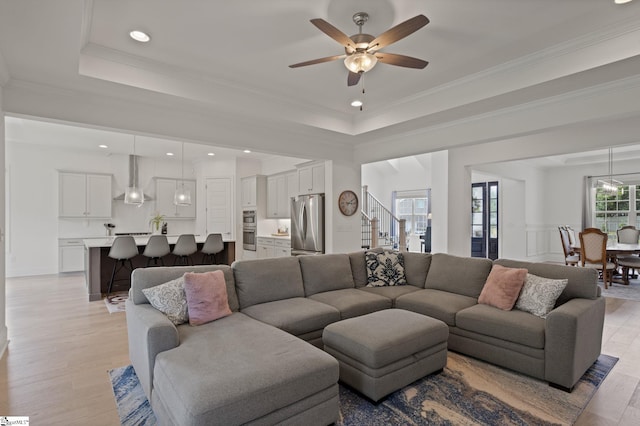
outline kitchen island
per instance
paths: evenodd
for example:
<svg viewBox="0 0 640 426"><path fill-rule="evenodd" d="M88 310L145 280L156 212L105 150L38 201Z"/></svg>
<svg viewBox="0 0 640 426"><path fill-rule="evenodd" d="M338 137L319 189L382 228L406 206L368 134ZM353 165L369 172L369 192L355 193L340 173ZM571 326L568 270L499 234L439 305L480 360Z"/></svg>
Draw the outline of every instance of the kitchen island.
<svg viewBox="0 0 640 426"><path fill-rule="evenodd" d="M85 278L89 301L101 300L103 295L107 292L113 266L116 261L108 256L109 251L116 237L110 236L109 237L93 238L84 239L85 255ZM142 255L150 236L151 235L134 236L140 254L131 259L134 268L146 267L148 258ZM215 256L218 263L230 265L235 259L235 240L224 240L224 250ZM127 267L117 273L112 291L120 291L129 289L129 284L123 285L126 281L122 280L124 274L130 273ZM207 235L195 235L198 251L191 257L194 263L198 264L202 259L201 249ZM172 253L162 258L166 266L172 266L176 258ZM167 238L172 250L178 238L178 235L168 235Z"/></svg>

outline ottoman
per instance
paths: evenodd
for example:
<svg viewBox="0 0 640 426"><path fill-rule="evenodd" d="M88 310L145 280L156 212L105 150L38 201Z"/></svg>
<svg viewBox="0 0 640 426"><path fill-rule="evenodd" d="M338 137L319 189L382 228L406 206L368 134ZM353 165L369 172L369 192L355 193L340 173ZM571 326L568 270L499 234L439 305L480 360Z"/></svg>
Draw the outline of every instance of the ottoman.
<svg viewBox="0 0 640 426"><path fill-rule="evenodd" d="M398 309L388 309L337 322L326 326L323 333L323 342L325 351L333 356L340 362L340 380L376 402L391 393L429 374L440 371L446 366L447 352L448 326L442 321L409 311Z"/></svg>

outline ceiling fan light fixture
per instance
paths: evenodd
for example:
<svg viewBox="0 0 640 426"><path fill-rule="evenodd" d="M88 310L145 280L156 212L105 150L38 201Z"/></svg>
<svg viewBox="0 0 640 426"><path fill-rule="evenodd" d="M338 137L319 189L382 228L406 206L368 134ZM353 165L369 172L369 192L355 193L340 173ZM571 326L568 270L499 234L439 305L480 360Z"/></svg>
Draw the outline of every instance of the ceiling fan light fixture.
<svg viewBox="0 0 640 426"><path fill-rule="evenodd" d="M357 108L362 106L363 104L364 103L360 100L353 100L350 105Z"/></svg>
<svg viewBox="0 0 640 426"><path fill-rule="evenodd" d="M346 68L350 71L354 73L362 73L370 71L376 64L378 59L375 55L370 53L364 52L356 52L351 55L347 56L344 61Z"/></svg>

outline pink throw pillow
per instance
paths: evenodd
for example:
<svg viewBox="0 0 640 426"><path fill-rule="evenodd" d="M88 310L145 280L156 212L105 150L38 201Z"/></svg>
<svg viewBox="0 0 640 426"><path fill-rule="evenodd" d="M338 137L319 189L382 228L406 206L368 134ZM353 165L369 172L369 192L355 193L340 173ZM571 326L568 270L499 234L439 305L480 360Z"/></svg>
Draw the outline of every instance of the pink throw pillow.
<svg viewBox="0 0 640 426"><path fill-rule="evenodd" d="M485 304L507 311L511 310L519 296L528 272L525 268L509 268L498 265L493 265L478 300L478 303Z"/></svg>
<svg viewBox="0 0 640 426"><path fill-rule="evenodd" d="M189 321L190 325L199 325L207 323L232 314L228 303L227 290L223 272L219 270L202 273L194 273L190 272L184 274L184 285L187 302Z"/></svg>

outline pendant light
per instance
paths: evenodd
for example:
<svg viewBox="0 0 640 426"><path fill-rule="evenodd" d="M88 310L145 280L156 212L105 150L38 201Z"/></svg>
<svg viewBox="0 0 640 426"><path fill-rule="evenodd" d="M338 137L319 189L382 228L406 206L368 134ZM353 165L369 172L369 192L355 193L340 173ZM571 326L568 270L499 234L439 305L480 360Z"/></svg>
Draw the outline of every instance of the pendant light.
<svg viewBox="0 0 640 426"><path fill-rule="evenodd" d="M176 191L174 197L174 204L178 206L187 206L191 205L191 194L190 190L185 187L184 182L184 142L182 142L182 154L181 158L182 164L182 176L181 183L177 186Z"/></svg>
<svg viewBox="0 0 640 426"><path fill-rule="evenodd" d="M138 178L138 173L136 151L136 137L134 134L133 139L133 155L131 160L130 169L130 178L129 185L125 191L124 203L129 204L141 206L144 202L144 197L142 189L137 186Z"/></svg>
<svg viewBox="0 0 640 426"><path fill-rule="evenodd" d="M623 183L613 178L613 151L610 146L608 153L608 178L599 180L600 185L604 192L610 195L616 195L618 192L618 186L622 185Z"/></svg>

